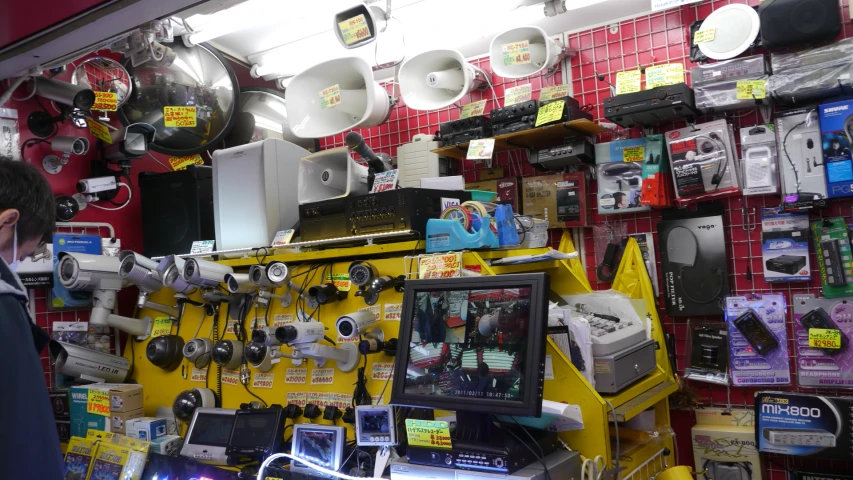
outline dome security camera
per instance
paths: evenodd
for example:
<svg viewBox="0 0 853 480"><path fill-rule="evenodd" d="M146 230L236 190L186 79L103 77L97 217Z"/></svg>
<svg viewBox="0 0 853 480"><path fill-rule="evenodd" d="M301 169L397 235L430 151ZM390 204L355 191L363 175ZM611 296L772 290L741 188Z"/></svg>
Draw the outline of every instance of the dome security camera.
<svg viewBox="0 0 853 480"><path fill-rule="evenodd" d="M268 346L262 343L253 342L248 343L245 348L245 356L250 365L261 372L268 372L274 364L280 362L280 358L284 355L279 349Z"/></svg>
<svg viewBox="0 0 853 480"><path fill-rule="evenodd" d="M189 423L192 418L194 413L197 408L211 408L215 407L216 399L214 392L207 388L195 388L190 390L186 390L177 395L173 403L172 411L176 418L183 422Z"/></svg>
<svg viewBox="0 0 853 480"><path fill-rule="evenodd" d="M231 267L213 262L195 258L191 258L186 260L182 273L182 279L188 283L204 288L215 287L221 283L225 282L225 275L234 272Z"/></svg>
<svg viewBox="0 0 853 480"><path fill-rule="evenodd" d="M340 337L347 339L357 338L361 335L371 335L372 337L382 339L382 331L377 328L372 330L370 329L378 323L376 316L369 311L359 311L339 317L336 322L336 329Z"/></svg>
<svg viewBox="0 0 853 480"><path fill-rule="evenodd" d="M251 281L256 285L260 287L280 287L286 285L290 280L290 271L288 267L285 263L278 261L273 261L264 266L262 265L254 265L250 267L249 274Z"/></svg>
<svg viewBox="0 0 853 480"><path fill-rule="evenodd" d="M214 362L223 369L234 370L240 366L242 362L243 352L243 343L235 340L223 340L216 343L213 348L212 354L212 358Z"/></svg>
<svg viewBox="0 0 853 480"><path fill-rule="evenodd" d="M182 337L175 335L163 335L150 340L146 348L146 357L152 364L167 371L171 371L175 369L179 366L183 359L182 351L185 345Z"/></svg>
<svg viewBox="0 0 853 480"><path fill-rule="evenodd" d="M185 344L182 351L184 358L191 362L195 368L206 368L211 359L213 347L211 340L204 338L195 338Z"/></svg>

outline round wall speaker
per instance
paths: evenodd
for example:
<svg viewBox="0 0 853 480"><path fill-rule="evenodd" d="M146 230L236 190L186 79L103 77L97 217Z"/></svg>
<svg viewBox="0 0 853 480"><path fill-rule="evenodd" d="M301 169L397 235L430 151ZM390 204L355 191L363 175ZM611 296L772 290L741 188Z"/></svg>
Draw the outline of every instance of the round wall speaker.
<svg viewBox="0 0 853 480"><path fill-rule="evenodd" d="M748 49L753 43L759 33L761 23L757 12L751 7L741 4L734 4L724 6L716 10L707 17L702 24L700 31L715 29L714 39L710 41L699 43L698 46L702 53L711 59L724 60L736 57Z"/></svg>

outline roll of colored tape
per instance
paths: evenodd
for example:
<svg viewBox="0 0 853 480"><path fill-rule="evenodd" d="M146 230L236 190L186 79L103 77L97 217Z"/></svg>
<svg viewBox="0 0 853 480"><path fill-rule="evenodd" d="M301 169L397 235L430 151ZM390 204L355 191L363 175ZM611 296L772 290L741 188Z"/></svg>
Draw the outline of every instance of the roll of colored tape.
<svg viewBox="0 0 853 480"><path fill-rule="evenodd" d="M440 219L453 220L460 222L460 223L466 231L470 231L472 224L472 217L471 213L467 208L460 205L451 205L441 212Z"/></svg>
<svg viewBox="0 0 853 480"><path fill-rule="evenodd" d="M464 207L473 212L479 214L483 219L488 213L485 207L481 202L473 201L467 201L460 204Z"/></svg>

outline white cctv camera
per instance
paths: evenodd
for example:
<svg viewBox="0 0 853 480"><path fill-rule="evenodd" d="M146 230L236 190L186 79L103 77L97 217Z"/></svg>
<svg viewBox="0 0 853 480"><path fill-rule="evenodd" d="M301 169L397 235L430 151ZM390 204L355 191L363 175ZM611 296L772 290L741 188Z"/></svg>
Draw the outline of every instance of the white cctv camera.
<svg viewBox="0 0 853 480"><path fill-rule="evenodd" d="M287 284L290 280L290 271L288 267L285 263L278 261L274 261L264 266L260 265L254 265L250 267L249 274L251 281L256 285L260 287L279 287Z"/></svg>
<svg viewBox="0 0 853 480"><path fill-rule="evenodd" d="M157 269L161 276L164 286L171 289L180 296L186 296L190 295L196 291L197 287L185 281L182 276L182 272L186 262L184 259L174 255L170 255L161 259Z"/></svg>
<svg viewBox="0 0 853 480"><path fill-rule="evenodd" d="M281 341L278 340L275 335L276 327L261 327L256 329L252 333L252 342L263 344L267 346L276 346L281 345Z"/></svg>
<svg viewBox="0 0 853 480"><path fill-rule="evenodd" d="M275 331L275 338L282 344L286 344L290 345L294 344L313 343L323 340L325 333L325 328L322 323L313 321L307 322L297 322L279 327Z"/></svg>
<svg viewBox="0 0 853 480"><path fill-rule="evenodd" d="M44 170L48 173L52 174L56 174L61 171L63 166L67 164L71 155L83 155L87 153L89 149L89 141L85 138L81 137L59 136L53 139L50 143L52 151L62 152L62 157L51 154L44 157L42 162Z"/></svg>
<svg viewBox="0 0 853 480"><path fill-rule="evenodd" d="M234 272L231 267L213 262L195 258L191 258L186 260L182 273L183 280L197 286L206 288L218 286L221 283L225 282L225 275Z"/></svg>
<svg viewBox="0 0 853 480"><path fill-rule="evenodd" d="M293 350L290 356L294 365L301 365L305 359L312 359L317 367L323 367L327 360L335 360L339 369L344 372L351 372L357 365L359 357L357 347L354 343L345 343L337 347L321 345L315 343L325 339L325 328L322 323L314 321L298 322L276 328L275 335L279 342L292 346Z"/></svg>
<svg viewBox="0 0 853 480"><path fill-rule="evenodd" d="M195 338L186 343L183 348L182 353L185 358L192 363L195 368L205 368L210 363L213 347L211 340L204 338Z"/></svg>
<svg viewBox="0 0 853 480"><path fill-rule="evenodd" d="M55 341L51 341L49 345L50 353L55 362L56 372L73 377L95 382L122 383L126 380L130 366L130 360L116 355L100 352L69 343Z"/></svg>
<svg viewBox="0 0 853 480"><path fill-rule="evenodd" d="M223 340L218 342L213 346L212 357L213 361L223 369L233 370L241 365L244 350L243 343L235 340Z"/></svg>
<svg viewBox="0 0 853 480"><path fill-rule="evenodd" d="M177 318L180 312L178 308L152 302L147 299L151 294L163 288L163 280L157 268L159 263L144 256L129 250L125 250L120 252L118 257L120 261L119 277L136 286L139 290L137 304L139 308L148 308Z"/></svg>
<svg viewBox="0 0 853 480"><path fill-rule="evenodd" d="M252 341L247 344L244 350L246 359L252 367L262 372L267 372L271 369L273 365L280 362L280 358L284 355L279 349L274 347Z"/></svg>
<svg viewBox="0 0 853 480"><path fill-rule="evenodd" d="M227 273L224 278L224 282L226 285L228 291L232 294L240 294L249 293L258 290L259 286L250 281L250 274Z"/></svg>
<svg viewBox="0 0 853 480"><path fill-rule="evenodd" d="M380 329L372 329L378 322L376 316L369 311L359 311L339 317L336 322L336 330L341 337L347 339L357 338L361 335L370 335L381 340L382 332Z"/></svg>

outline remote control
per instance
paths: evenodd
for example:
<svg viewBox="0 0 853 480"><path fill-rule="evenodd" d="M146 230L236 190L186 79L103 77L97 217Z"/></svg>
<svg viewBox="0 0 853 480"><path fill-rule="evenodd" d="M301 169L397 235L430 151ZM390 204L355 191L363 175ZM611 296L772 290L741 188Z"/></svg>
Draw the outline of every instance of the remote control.
<svg viewBox="0 0 853 480"><path fill-rule="evenodd" d="M748 310L733 321L734 326L737 328L757 353L763 356L772 351L779 346L778 341L775 337L767 328L754 311Z"/></svg>

